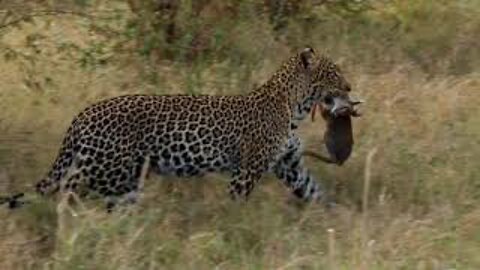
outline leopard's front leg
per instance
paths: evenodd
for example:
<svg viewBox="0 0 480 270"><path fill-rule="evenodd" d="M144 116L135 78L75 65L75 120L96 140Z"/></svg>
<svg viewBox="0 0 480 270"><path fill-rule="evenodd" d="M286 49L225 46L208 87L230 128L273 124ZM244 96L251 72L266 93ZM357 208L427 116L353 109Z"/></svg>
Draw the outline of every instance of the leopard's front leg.
<svg viewBox="0 0 480 270"><path fill-rule="evenodd" d="M242 169L233 173L233 177L229 185L229 193L232 199L237 200L242 198L246 200L253 189L255 184L258 182L261 177L261 173L255 171L251 169Z"/></svg>
<svg viewBox="0 0 480 270"><path fill-rule="evenodd" d="M280 155L272 169L275 174L293 193L296 196L307 201L328 201L323 189L308 169L304 167L300 139L293 134L289 139L286 147L282 154Z"/></svg>

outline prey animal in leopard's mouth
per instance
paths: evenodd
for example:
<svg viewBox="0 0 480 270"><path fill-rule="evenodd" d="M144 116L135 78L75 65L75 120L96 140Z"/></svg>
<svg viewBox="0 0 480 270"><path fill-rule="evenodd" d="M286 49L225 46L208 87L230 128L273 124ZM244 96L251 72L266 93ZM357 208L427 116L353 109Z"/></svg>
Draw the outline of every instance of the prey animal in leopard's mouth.
<svg viewBox="0 0 480 270"><path fill-rule="evenodd" d="M354 142L353 137L353 133L351 117L359 117L361 115L355 106L363 103L363 101L352 99L347 95L342 96L324 98L322 102L315 104L312 110L311 116L313 122L316 111L316 107L320 107L321 114L326 122L326 129L324 133L324 143L328 152L329 156L327 157L311 152L305 152L306 154L317 158L327 163L333 163L340 166L350 157L353 147Z"/></svg>

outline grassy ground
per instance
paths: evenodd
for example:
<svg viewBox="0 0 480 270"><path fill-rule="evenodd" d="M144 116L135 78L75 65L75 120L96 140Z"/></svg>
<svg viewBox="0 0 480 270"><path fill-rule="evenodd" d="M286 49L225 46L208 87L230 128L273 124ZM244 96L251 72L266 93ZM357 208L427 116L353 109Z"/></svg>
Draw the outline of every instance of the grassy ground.
<svg viewBox="0 0 480 270"><path fill-rule="evenodd" d="M235 62L233 54L220 60L186 64L160 61L154 69L136 57L121 55L103 66L87 67L78 64L78 53L72 57L57 50L59 41L76 44L85 50L101 38L91 32L82 19L63 18L43 19L3 33L1 42L29 55L33 51L27 37L40 32L44 37L35 41L41 50L30 60L18 59L0 62L0 194L21 190L34 183L48 170L71 119L82 108L99 99L126 93L176 93L189 92L219 94L242 93L266 79L299 44L307 43L334 56L342 65L354 87L354 93L367 101L362 111L364 115L354 121L355 148L351 159L342 167L330 166L308 159L307 164L339 202L338 207L328 211L316 205L304 205L295 200L273 176L266 176L247 203L232 203L226 194L225 176L209 175L199 179L149 178L140 205L107 215L97 202L78 202L73 208L61 200L40 200L17 211L0 210L0 269L480 269L480 94L479 52L473 49L480 34L479 6L473 1L461 1L465 5L446 13L444 2L418 1L408 7L395 0L390 6L380 6L355 22L359 34L352 33L343 20L334 16L327 24L342 23L336 40L326 29L306 38L297 33L299 25L292 23L285 36L278 40L264 24L256 28L259 18L243 18L235 43L243 51L229 50L246 56L244 62ZM300 131L308 148L321 150L322 121L305 122ZM390 34L379 26L389 24L393 13L404 27ZM113 50L107 43L103 56ZM434 14L425 20L422 14ZM372 32L373 27L384 33ZM453 28L462 22L461 29Z"/></svg>

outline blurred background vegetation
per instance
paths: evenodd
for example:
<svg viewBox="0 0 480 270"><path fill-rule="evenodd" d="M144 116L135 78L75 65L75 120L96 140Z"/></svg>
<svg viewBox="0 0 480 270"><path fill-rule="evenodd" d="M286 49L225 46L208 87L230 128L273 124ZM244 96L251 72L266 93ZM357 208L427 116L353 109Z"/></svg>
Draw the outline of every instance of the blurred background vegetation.
<svg viewBox="0 0 480 270"><path fill-rule="evenodd" d="M262 83L292 54L308 44L339 63L354 87L353 94L365 98L364 116L354 121L355 149L350 160L342 167L327 166L309 158L307 164L340 204L335 210L327 211L320 206L299 204L271 175L265 178L248 203L232 203L225 194L225 176L214 175L188 180L150 176L144 197L139 205L107 216L97 202L78 203L73 209L62 202L41 200L16 212L0 210L0 269L480 269L480 261L480 2L476 0L297 0L234 1L230 0L44 0L9 0L0 2L0 73L0 194L19 191L33 184L45 174L57 152L63 135L71 120L82 108L103 98L130 93L242 94ZM303 124L301 132L307 148L321 151L323 122ZM372 155L371 164L366 167L366 156ZM370 188L365 190L366 178Z"/></svg>

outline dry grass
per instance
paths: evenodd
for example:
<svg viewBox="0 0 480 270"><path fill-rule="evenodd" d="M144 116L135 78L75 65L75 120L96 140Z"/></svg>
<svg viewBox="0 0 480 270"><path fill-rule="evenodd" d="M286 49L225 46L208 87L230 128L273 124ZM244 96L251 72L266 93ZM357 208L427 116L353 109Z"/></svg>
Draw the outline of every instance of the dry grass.
<svg viewBox="0 0 480 270"><path fill-rule="evenodd" d="M225 176L211 175L186 181L153 177L146 180L146 191L139 205L111 214L106 214L97 202L79 202L72 208L60 200L40 200L17 211L0 210L0 269L480 269L480 237L480 162L480 81L479 70L458 76L451 75L427 76L416 66L407 63L382 73L374 72L361 65L346 67L357 95L366 100L362 117L354 121L355 148L351 158L342 168L326 165L307 159L307 164L338 200L339 206L329 211L315 205L301 205L271 175L265 178L248 203L234 203L225 195ZM95 70L83 70L68 59L55 58L54 52L39 60L40 67L35 71L38 78L48 74L54 83L41 90L33 90L24 85L25 70L15 62L0 62L2 82L0 89L0 193L11 192L32 184L44 174L53 159L70 120L81 108L100 98L134 92L152 93L181 92L191 84L188 67L166 65L159 69L160 86L154 86L144 81L135 68L139 63L117 63ZM221 62L202 68L197 91L207 93L243 92L245 88L233 74L225 79ZM310 123L306 122L300 130L308 148L320 151L323 128L321 121ZM268 53L272 57L256 71L248 85L265 80L283 58L286 47L276 44L279 55ZM86 35L79 26L65 20L61 27L53 27L44 34L56 33L66 39ZM7 36L8 41L19 46L26 32L37 31L44 26L38 25Z"/></svg>

